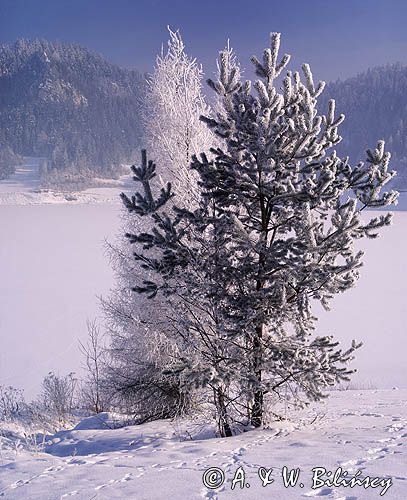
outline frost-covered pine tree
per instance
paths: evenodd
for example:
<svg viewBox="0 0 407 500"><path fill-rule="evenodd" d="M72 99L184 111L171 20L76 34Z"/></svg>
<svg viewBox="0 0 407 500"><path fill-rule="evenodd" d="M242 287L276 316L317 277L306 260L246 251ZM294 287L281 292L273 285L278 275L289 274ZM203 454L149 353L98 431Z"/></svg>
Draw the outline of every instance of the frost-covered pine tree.
<svg viewBox="0 0 407 500"><path fill-rule="evenodd" d="M376 149L367 151L367 161L352 165L347 158L339 158L333 148L340 140L338 127L345 117L335 115L335 102L330 100L327 114L319 114L316 101L325 86L322 81L315 86L309 65L303 65L303 80L297 72L282 74L290 60L288 54L279 59L280 34L272 33L270 48L265 50L262 61L252 57L258 79L253 83L241 80L239 69L228 50L220 53L219 80L208 82L222 103L215 117L202 117L223 143L211 150L212 159L205 154L193 159L190 167L199 174L199 207L193 210L180 204L170 212L165 208L172 196L170 184L154 196L155 164L144 159L141 167L134 167L135 179L143 188L132 197L122 196L129 211L153 221L153 230L127 235L131 243L139 245L134 257L152 274L150 279L136 282L134 290L155 300L165 297L173 311L168 317L168 334L180 347L181 355L172 372L180 378L180 387L211 390L222 436L231 434L233 421L245 417L257 428L264 421L268 398L289 396L296 401L318 400L324 396L323 389L349 377L352 371L347 365L358 345L355 341L348 350L342 351L332 337L314 335L316 320L311 307L319 301L326 309L335 295L355 286L364 254L353 247L356 239L376 237L379 229L391 223L391 214L377 215L366 221L361 216L362 210L395 203L397 192L381 192L396 173L387 171L391 154L384 152L384 141L379 141Z"/></svg>

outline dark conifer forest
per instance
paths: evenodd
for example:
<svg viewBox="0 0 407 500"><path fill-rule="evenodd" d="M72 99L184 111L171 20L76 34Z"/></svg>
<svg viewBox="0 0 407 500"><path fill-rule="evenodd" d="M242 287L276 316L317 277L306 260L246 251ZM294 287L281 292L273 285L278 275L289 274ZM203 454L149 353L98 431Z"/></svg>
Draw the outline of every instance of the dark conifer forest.
<svg viewBox="0 0 407 500"><path fill-rule="evenodd" d="M329 84L320 99L320 106L325 107L329 98L334 98L338 111L345 114L345 119L342 125L340 134L343 138L337 149L339 154L349 154L353 161L366 157L366 150L378 136L385 140L387 149L392 153L392 167L398 171L395 182L397 187L407 187L407 67L400 64L394 64L370 69L356 76L343 81L339 80Z"/></svg>

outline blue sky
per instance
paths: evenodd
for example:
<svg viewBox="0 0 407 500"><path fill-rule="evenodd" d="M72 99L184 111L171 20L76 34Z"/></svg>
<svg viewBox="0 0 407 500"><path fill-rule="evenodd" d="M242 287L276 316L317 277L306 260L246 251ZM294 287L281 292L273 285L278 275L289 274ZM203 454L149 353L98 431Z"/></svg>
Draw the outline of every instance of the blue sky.
<svg viewBox="0 0 407 500"><path fill-rule="evenodd" d="M316 78L329 80L351 76L369 67L399 61L407 64L407 2L403 0L344 0L340 1L320 0L208 0L204 1L188 0L0 0L0 42L9 43L21 37L75 42L92 49L116 64L145 71L151 70L156 54L167 38L166 26L181 30L188 52L201 62L208 77L214 72L216 55L229 38L244 68L250 67L249 59L252 54L260 55L263 48L268 45L269 31L282 31L282 50L292 55L292 69L304 62L310 63Z"/></svg>

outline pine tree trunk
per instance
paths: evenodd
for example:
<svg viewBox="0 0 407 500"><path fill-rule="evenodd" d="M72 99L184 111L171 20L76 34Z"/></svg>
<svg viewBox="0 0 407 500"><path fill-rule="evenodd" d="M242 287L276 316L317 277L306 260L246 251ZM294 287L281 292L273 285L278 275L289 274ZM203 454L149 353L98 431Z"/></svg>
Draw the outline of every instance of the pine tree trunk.
<svg viewBox="0 0 407 500"><path fill-rule="evenodd" d="M257 325L255 331L255 337L253 341L253 373L254 373L257 385L254 392L250 423L257 428L262 426L264 401L264 392L261 388L262 376L262 349L263 323ZM258 271L258 278L256 284L256 291L258 292L264 287L264 280L263 275L266 258L269 217L267 213L264 197L261 193L260 198L260 203L262 218L262 231L259 240L264 250L259 254ZM261 171L259 174L259 180L261 177Z"/></svg>
<svg viewBox="0 0 407 500"><path fill-rule="evenodd" d="M253 343L254 353L254 373L257 382L260 386L262 380L261 357L261 342L263 331L263 326L261 325L256 328L256 336ZM257 388L254 393L252 410L251 411L251 418L250 422L255 428L260 427L262 423L263 413L263 405L264 397L263 390Z"/></svg>
<svg viewBox="0 0 407 500"><path fill-rule="evenodd" d="M255 392L254 396L254 400L252 409L251 420L251 425L252 425L256 428L260 427L262 425L263 411L263 406L264 398L263 391L259 390Z"/></svg>

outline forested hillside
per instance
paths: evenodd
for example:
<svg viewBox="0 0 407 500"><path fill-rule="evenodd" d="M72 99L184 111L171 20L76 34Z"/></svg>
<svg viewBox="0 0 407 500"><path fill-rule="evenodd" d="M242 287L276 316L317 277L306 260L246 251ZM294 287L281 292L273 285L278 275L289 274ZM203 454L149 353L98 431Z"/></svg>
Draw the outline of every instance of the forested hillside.
<svg viewBox="0 0 407 500"><path fill-rule="evenodd" d="M141 110L146 78L136 71L123 69L109 63L99 56L77 45L54 43L42 40L31 41L19 40L14 45L0 45L0 179L9 176L22 155L44 157L43 181L99 176L116 177L121 163L132 161L141 144L142 130ZM338 131L344 140L336 147L340 155L349 154L353 161L365 158L365 149L375 146L378 139L384 138L388 149L392 154L392 167L398 170L396 186L407 187L407 67L395 64L371 69L352 78L328 84L320 98L319 109L326 109L328 98L335 98L338 112L345 113L346 119Z"/></svg>
<svg viewBox="0 0 407 500"><path fill-rule="evenodd" d="M386 142L386 147L392 154L391 168L398 170L396 185L402 187L407 187L407 67L400 64L395 64L373 68L352 78L329 84L321 96L319 106L326 107L328 98L335 98L338 112L344 113L346 118L338 131L344 140L336 147L341 154L349 154L353 161L366 158L366 149L375 146L378 139L383 138Z"/></svg>
<svg viewBox="0 0 407 500"><path fill-rule="evenodd" d="M3 176L10 173L9 164L17 161L12 154L47 158L44 178L58 177L58 173L83 176L101 175L114 177L121 162L131 161L133 154L140 146L141 128L140 113L144 79L140 73L120 68L107 62L101 57L90 52L86 49L72 44L61 44L40 40L32 41L20 40L13 44L0 46L0 152L0 162L3 166Z"/></svg>

